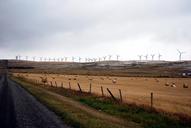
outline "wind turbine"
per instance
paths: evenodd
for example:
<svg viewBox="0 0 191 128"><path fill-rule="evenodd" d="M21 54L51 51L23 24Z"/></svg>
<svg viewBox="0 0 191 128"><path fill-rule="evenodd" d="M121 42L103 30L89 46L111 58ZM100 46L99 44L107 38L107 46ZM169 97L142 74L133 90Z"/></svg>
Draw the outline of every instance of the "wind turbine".
<svg viewBox="0 0 191 128"><path fill-rule="evenodd" d="M40 61L42 61L42 58L44 57L40 57Z"/></svg>
<svg viewBox="0 0 191 128"><path fill-rule="evenodd" d="M74 62L75 58L76 57L72 57L72 62Z"/></svg>
<svg viewBox="0 0 191 128"><path fill-rule="evenodd" d="M97 58L93 58L94 62L98 61L97 60Z"/></svg>
<svg viewBox="0 0 191 128"><path fill-rule="evenodd" d="M138 55L140 62L142 59L142 55Z"/></svg>
<svg viewBox="0 0 191 128"><path fill-rule="evenodd" d="M159 52L158 58L159 62L162 56Z"/></svg>
<svg viewBox="0 0 191 128"><path fill-rule="evenodd" d="M33 60L34 62L36 57L34 55Z"/></svg>
<svg viewBox="0 0 191 128"><path fill-rule="evenodd" d="M99 63L101 61L101 57L99 57Z"/></svg>
<svg viewBox="0 0 191 128"><path fill-rule="evenodd" d="M182 54L186 53L185 52L181 52L181 51L177 49L177 50L179 54L179 60L180 62L182 58Z"/></svg>
<svg viewBox="0 0 191 128"><path fill-rule="evenodd" d="M151 54L152 60L153 62L155 54Z"/></svg>
<svg viewBox="0 0 191 128"><path fill-rule="evenodd" d="M21 56L19 55L18 54L18 59L21 60Z"/></svg>
<svg viewBox="0 0 191 128"><path fill-rule="evenodd" d="M113 55L108 55L108 59L111 60L112 56Z"/></svg>
<svg viewBox="0 0 191 128"><path fill-rule="evenodd" d="M144 56L146 61L148 58L148 54Z"/></svg>
<svg viewBox="0 0 191 128"><path fill-rule="evenodd" d="M21 58L20 54L19 56L18 54L16 57L16 60L20 60Z"/></svg>
<svg viewBox="0 0 191 128"><path fill-rule="evenodd" d="M28 56L26 56L26 62L28 60Z"/></svg>
<svg viewBox="0 0 191 128"><path fill-rule="evenodd" d="M85 58L85 62L88 62L88 58Z"/></svg>
<svg viewBox="0 0 191 128"><path fill-rule="evenodd" d="M118 55L116 55L117 61L118 61L120 56Z"/></svg>
<svg viewBox="0 0 191 128"><path fill-rule="evenodd" d="M15 56L15 59L18 60L18 56Z"/></svg>
<svg viewBox="0 0 191 128"><path fill-rule="evenodd" d="M79 59L79 64L81 62L82 58L80 56Z"/></svg>
<svg viewBox="0 0 191 128"><path fill-rule="evenodd" d="M64 57L65 61L66 63L68 58L68 57Z"/></svg>
<svg viewBox="0 0 191 128"><path fill-rule="evenodd" d="M104 61L106 60L107 56L105 56L103 57Z"/></svg>

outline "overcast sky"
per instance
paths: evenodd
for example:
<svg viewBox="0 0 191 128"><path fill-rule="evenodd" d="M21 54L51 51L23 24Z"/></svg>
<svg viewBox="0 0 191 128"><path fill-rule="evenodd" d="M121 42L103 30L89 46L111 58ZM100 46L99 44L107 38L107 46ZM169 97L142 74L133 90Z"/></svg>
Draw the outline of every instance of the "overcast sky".
<svg viewBox="0 0 191 128"><path fill-rule="evenodd" d="M138 55L144 55L148 54L150 59L150 54L156 54L155 59L158 59L158 53L163 54L162 59L169 60L178 60L178 54L177 49L186 52L183 56L183 59L187 60L191 60L191 0L0 0L0 58L13 58L17 55L26 56L61 57L65 56L88 57L100 57L112 54L116 59L115 55L119 54L123 60L133 60L138 59Z"/></svg>

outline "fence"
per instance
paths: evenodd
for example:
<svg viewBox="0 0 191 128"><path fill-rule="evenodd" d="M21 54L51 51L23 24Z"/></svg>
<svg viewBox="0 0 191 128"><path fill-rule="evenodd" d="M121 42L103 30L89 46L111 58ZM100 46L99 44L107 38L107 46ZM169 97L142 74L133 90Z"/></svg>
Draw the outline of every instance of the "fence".
<svg viewBox="0 0 191 128"><path fill-rule="evenodd" d="M110 97L116 102L120 103L124 103L125 101L123 99L123 94L121 89L118 89L118 96L114 95L110 89L109 88L105 88L102 86L100 86L100 93L97 92L98 89L97 88L95 92L93 89L93 86L94 88L94 89L99 87L95 86L95 88L92 83L91 83L88 85L90 86L85 89L82 88L80 83L78 81L76 85L73 84L72 86L71 82L68 82L68 85L63 83L64 82L60 82L60 83L56 81L48 81L45 83L42 82L42 81L34 79L27 79L32 82L33 82L37 85L41 85L46 87L46 86L58 88L63 88L71 90L76 90L82 93L85 92L92 94L101 95L99 96L106 97ZM154 107L153 99L154 95L154 94L152 91L150 94L150 106L152 110ZM149 95L148 96L149 98Z"/></svg>

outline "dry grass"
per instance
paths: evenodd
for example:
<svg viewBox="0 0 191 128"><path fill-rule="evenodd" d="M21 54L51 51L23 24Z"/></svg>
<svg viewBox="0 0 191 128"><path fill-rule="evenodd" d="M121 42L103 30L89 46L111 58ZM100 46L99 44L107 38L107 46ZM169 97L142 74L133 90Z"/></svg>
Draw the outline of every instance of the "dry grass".
<svg viewBox="0 0 191 128"><path fill-rule="evenodd" d="M50 74L46 75L40 74L27 74L21 73L19 74L29 79L31 79L41 81L41 77L47 77L48 79L48 83L50 86L50 80L55 86L55 80L60 87L62 82L65 88L69 88L69 81L71 85L71 88L75 90L79 90L77 83L80 83L82 90L88 92L89 90L89 85L91 82L92 86L92 92L101 95L101 86L103 86L104 94L108 96L109 95L106 89L107 87L111 90L115 97L119 97L119 92L118 88L122 90L123 100L124 102L133 103L139 104L150 105L150 93L153 92L154 94L154 107L157 109L161 109L167 112L178 113L179 113L191 116L191 79L189 78L155 78L133 77L117 77L97 76L75 75L64 75ZM173 83L175 83L176 87L166 86L164 85L168 82L170 86ZM183 88L184 83L188 84L189 88ZM116 83L113 83L113 80L116 80ZM18 76L18 73L13 74Z"/></svg>

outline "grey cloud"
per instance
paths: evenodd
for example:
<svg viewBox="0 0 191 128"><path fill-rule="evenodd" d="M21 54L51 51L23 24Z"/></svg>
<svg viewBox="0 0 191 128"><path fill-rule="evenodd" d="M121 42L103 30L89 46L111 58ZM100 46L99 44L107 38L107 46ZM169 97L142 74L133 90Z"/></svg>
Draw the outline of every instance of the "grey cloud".
<svg viewBox="0 0 191 128"><path fill-rule="evenodd" d="M189 43L191 39L190 31L191 29L191 11L190 7L191 3L190 0L140 0L142 1L134 0L80 0L40 0L0 0L0 41L1 47L14 49L19 51L19 49L27 48L31 50L33 49L38 50L39 45L49 47L56 47L55 43L57 46L70 47L77 45L77 47L90 46L100 43L106 43L117 42L121 40L129 39L133 40L143 36L152 35L154 41L158 41L162 43L183 43L181 42Z"/></svg>

